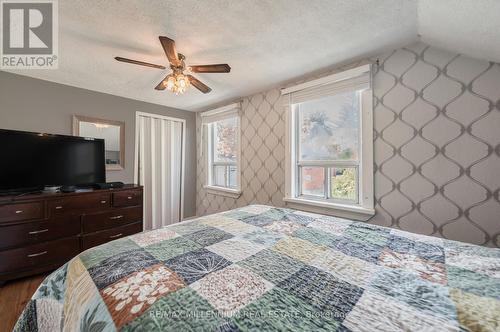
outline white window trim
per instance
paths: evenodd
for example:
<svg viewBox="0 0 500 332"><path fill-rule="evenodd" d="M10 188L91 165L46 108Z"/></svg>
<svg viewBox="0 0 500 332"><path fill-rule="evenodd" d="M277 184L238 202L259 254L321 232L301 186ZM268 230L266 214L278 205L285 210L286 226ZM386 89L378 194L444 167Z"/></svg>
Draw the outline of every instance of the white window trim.
<svg viewBox="0 0 500 332"><path fill-rule="evenodd" d="M226 116L230 117L233 113L237 120L237 137L238 141L237 148L236 165L237 169L236 178L236 188L231 188L213 185L212 164L211 157L212 159L212 154L209 149L212 143L212 139L209 134L202 149L206 150L206 154L205 163L207 172L204 186L203 187L208 193L233 198L237 198L242 194L241 187L241 119L240 110L241 108L240 103L234 103L219 108L201 113L202 121L202 131L201 135L208 133L207 129L211 123L216 122L210 120L211 117L215 119Z"/></svg>
<svg viewBox="0 0 500 332"><path fill-rule="evenodd" d="M291 207L314 212L360 220L367 220L375 214L374 205L373 162L373 93L371 81L368 88L361 93L361 116L360 145L361 157L358 170L359 182L359 203L352 204L321 199L314 199L298 196L296 181L297 177L296 170L296 154L297 149L295 137L296 118L289 99L293 92L316 87L357 77L367 73L371 75L371 65L368 64L355 68L290 87L281 91L283 98L286 98L284 103L287 128L285 135L286 147L285 166L285 196L283 200Z"/></svg>

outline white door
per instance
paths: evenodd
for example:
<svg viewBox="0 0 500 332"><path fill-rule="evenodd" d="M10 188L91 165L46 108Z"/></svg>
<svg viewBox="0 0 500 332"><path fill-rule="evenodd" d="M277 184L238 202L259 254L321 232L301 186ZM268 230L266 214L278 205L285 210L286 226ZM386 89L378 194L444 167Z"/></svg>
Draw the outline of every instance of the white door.
<svg viewBox="0 0 500 332"><path fill-rule="evenodd" d="M155 229L178 222L182 219L183 200L184 168L185 120L138 112L136 116L136 161L135 174L136 182L144 187L144 230Z"/></svg>

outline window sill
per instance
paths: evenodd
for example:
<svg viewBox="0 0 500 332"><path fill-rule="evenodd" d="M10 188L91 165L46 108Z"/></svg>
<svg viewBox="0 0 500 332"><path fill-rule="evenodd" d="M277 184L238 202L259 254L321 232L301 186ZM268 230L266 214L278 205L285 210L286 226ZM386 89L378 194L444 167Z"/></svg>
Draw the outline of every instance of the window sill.
<svg viewBox="0 0 500 332"><path fill-rule="evenodd" d="M285 197L283 199L290 207L299 209L308 210L309 212L318 213L335 216L351 219L365 221L371 218L375 213L374 209L364 207L356 205L350 205L335 203L330 203L300 198Z"/></svg>
<svg viewBox="0 0 500 332"><path fill-rule="evenodd" d="M214 195L218 195L232 198L236 198L235 199L240 197L242 193L241 190L233 189L226 188L222 187L207 185L205 185L204 188L209 193Z"/></svg>

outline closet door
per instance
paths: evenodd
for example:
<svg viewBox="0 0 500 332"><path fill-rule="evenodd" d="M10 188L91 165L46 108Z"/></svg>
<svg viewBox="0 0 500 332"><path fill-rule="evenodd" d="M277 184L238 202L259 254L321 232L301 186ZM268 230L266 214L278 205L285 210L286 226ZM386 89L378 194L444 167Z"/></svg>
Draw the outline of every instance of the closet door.
<svg viewBox="0 0 500 332"><path fill-rule="evenodd" d="M137 117L137 159L137 182L144 187L144 229L155 229L181 221L183 173L183 137L185 124L183 121L159 116L140 113Z"/></svg>

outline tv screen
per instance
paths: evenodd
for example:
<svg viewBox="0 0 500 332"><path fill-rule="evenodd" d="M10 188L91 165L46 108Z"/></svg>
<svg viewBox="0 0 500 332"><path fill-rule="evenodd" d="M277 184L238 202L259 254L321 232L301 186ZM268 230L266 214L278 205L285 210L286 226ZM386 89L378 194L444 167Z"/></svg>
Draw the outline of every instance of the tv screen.
<svg viewBox="0 0 500 332"><path fill-rule="evenodd" d="M105 159L104 140L69 136L35 133L0 129L0 191L41 188L47 185L70 185L85 186L100 182L105 182Z"/></svg>

